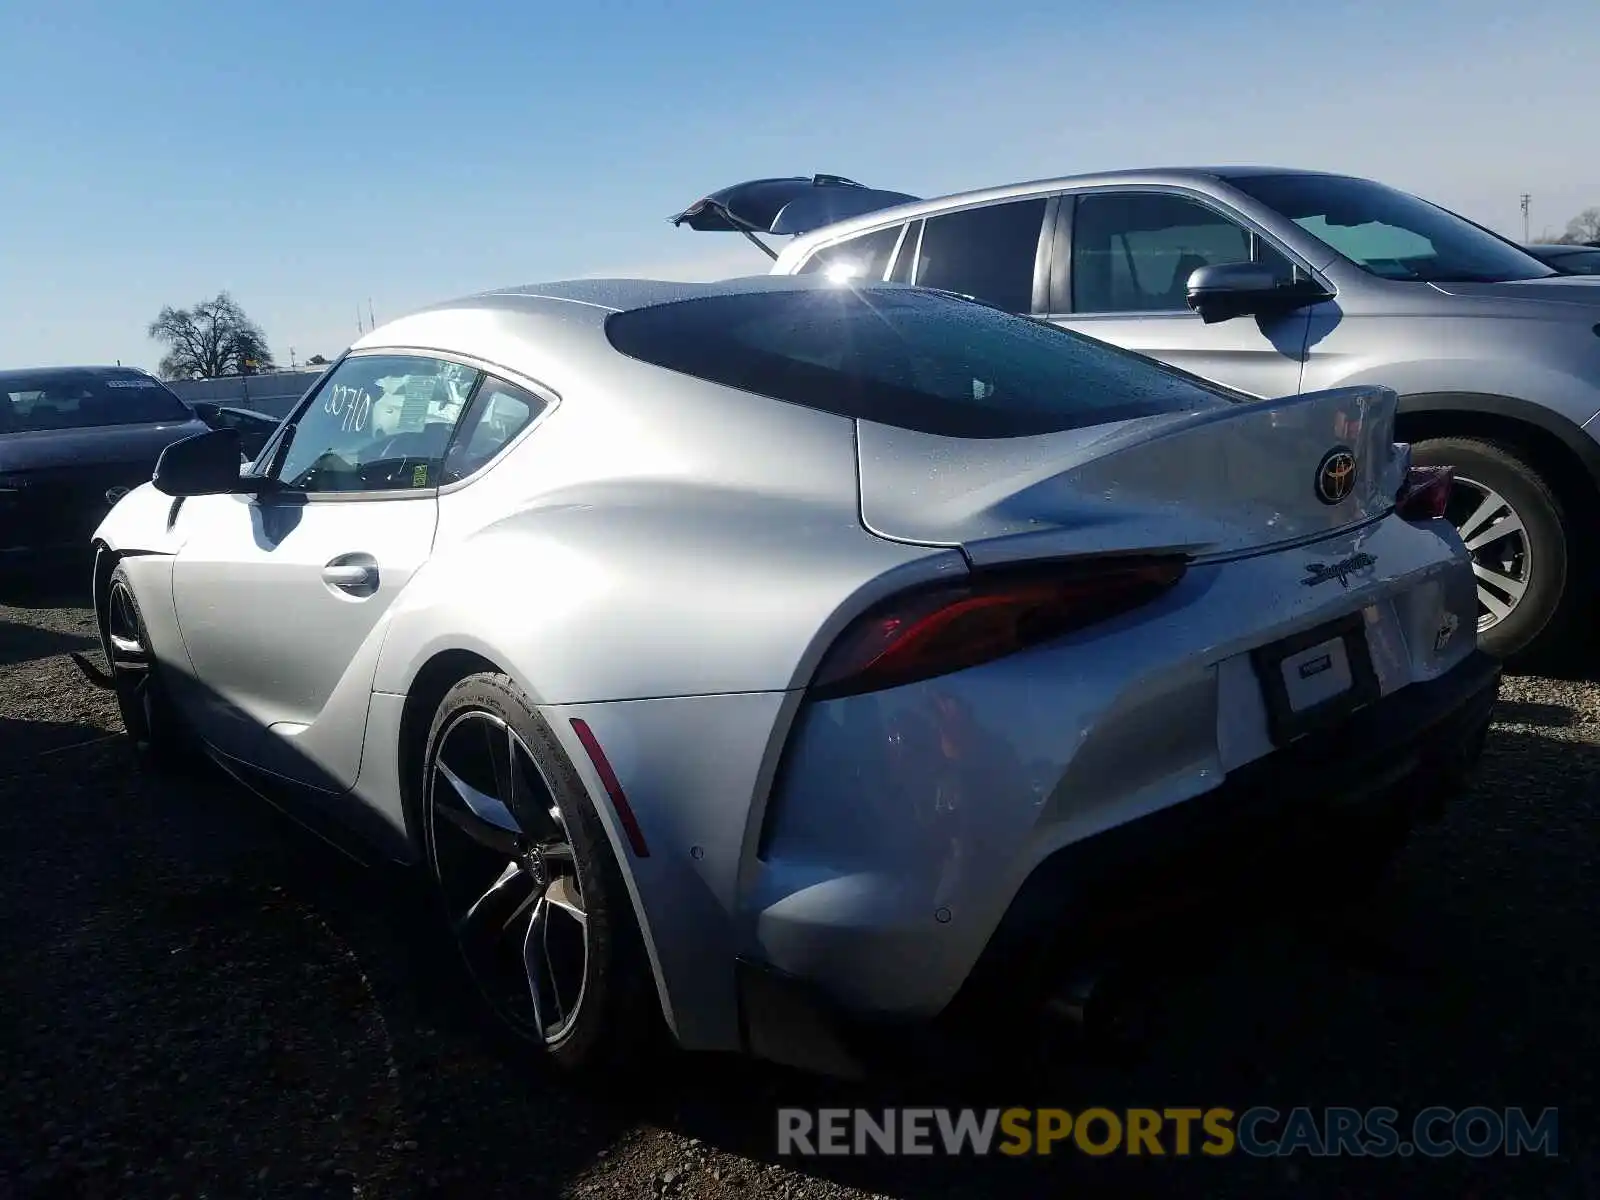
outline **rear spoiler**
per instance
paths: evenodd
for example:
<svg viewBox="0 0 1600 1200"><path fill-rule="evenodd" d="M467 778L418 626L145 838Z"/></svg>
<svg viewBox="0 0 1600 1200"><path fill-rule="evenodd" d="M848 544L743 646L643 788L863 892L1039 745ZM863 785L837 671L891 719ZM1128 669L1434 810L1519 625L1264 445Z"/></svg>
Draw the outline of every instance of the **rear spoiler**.
<svg viewBox="0 0 1600 1200"><path fill-rule="evenodd" d="M770 178L746 181L712 193L670 218L673 224L704 232L739 232L775 260L778 254L758 238L757 234L800 235L846 219L920 199L905 193L869 188L841 176L821 174L809 177Z"/></svg>

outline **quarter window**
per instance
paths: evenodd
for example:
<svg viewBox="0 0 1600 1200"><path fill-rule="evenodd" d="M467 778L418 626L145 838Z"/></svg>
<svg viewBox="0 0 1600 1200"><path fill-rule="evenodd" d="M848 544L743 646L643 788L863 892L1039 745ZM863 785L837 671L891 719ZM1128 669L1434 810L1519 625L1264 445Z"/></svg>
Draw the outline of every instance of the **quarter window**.
<svg viewBox="0 0 1600 1200"><path fill-rule="evenodd" d="M1109 193L1079 196L1073 223L1071 271L1073 310L1078 313L1187 311L1187 282L1193 271L1203 266L1252 261L1251 236L1243 227L1202 204L1177 196L1155 193ZM1262 246L1264 260L1280 270L1289 267L1270 247Z"/></svg>
<svg viewBox="0 0 1600 1200"><path fill-rule="evenodd" d="M440 483L452 483L468 477L489 463L543 411L546 403L537 396L493 377L485 377L461 426L461 430L445 455Z"/></svg>
<svg viewBox="0 0 1600 1200"><path fill-rule="evenodd" d="M818 250L803 264L798 273L837 272L844 277L875 281L882 281L899 237L901 226L896 225L852 237Z"/></svg>
<svg viewBox="0 0 1600 1200"><path fill-rule="evenodd" d="M438 486L451 437L481 378L480 371L432 358L390 355L348 357L325 378L290 428L275 474L288 489L312 493L384 491Z"/></svg>
<svg viewBox="0 0 1600 1200"><path fill-rule="evenodd" d="M1033 288L1038 247L1047 201L1043 197L971 208L927 218L918 250L915 284L959 293L1014 313L1029 313L1033 306Z"/></svg>

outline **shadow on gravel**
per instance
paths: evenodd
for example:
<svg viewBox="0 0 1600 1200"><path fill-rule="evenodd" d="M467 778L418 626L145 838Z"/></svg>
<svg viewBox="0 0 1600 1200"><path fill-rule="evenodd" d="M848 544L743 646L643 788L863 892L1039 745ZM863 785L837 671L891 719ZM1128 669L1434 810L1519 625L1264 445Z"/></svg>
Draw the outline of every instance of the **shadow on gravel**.
<svg viewBox="0 0 1600 1200"><path fill-rule="evenodd" d="M1496 721L1510 724L1539 726L1548 728L1567 727L1579 724L1582 715L1568 705L1507 700L1503 699L1497 702L1494 715Z"/></svg>
<svg viewBox="0 0 1600 1200"><path fill-rule="evenodd" d="M1513 675L1529 674L1564 681L1600 681L1600 622L1592 622L1594 628L1581 628L1563 638L1557 645L1539 655L1537 660L1507 673Z"/></svg>
<svg viewBox="0 0 1600 1200"><path fill-rule="evenodd" d="M0 569L0 605L31 609L49 609L90 605L92 561L86 554L81 561L75 558L31 564L10 564Z"/></svg>
<svg viewBox="0 0 1600 1200"><path fill-rule="evenodd" d="M1427 1105L1559 1107L1565 1152L1594 1121L1600 975L1584 950L1599 917L1591 859L1600 779L1600 747L1499 728L1492 733L1479 785L1440 825L1421 832L1391 880L1366 897L1290 911L1264 896L1259 911L1203 913L1188 935L1203 961L1155 978L1139 1002L1141 1038L1097 1057L1042 1043L1026 1061L1001 1062L983 1081L946 1077L849 1087L734 1060L669 1055L587 1094L488 1048L459 1001L460 977L406 880L356 867L230 784L204 774L177 784L136 773L119 742L49 755L0 780L0 983L11 1032L0 1044L0 1195L13 1183L21 1195L442 1196L650 1195L662 1193L692 1195L768 1195L777 1167L893 1197L1052 1196L1111 1188L1134 1194L1467 1196L1481 1191L1554 1194L1584 1166L1541 1159L1283 1159L1090 1156L1068 1146L1031 1160L779 1158L775 1114L780 1105L880 1108L891 1105L1106 1107L1390 1105L1407 1117Z"/></svg>
<svg viewBox="0 0 1600 1200"><path fill-rule="evenodd" d="M37 627L0 618L0 668L76 652L99 650L98 640L87 635Z"/></svg>
<svg viewBox="0 0 1600 1200"><path fill-rule="evenodd" d="M104 729L83 723L22 720L0 715L0 772L8 772L35 760L62 753L71 753L77 748L109 740L110 736Z"/></svg>

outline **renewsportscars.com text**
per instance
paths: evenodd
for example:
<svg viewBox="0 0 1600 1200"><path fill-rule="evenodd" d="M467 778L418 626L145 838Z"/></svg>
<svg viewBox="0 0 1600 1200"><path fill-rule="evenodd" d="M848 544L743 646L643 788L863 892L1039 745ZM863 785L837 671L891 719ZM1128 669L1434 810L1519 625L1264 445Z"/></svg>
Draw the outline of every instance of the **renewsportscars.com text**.
<svg viewBox="0 0 1600 1200"><path fill-rule="evenodd" d="M1054 1153L1139 1156L1365 1157L1557 1155L1557 1109L1546 1108L1533 1115L1520 1108L1430 1106L1405 1117L1395 1108L1298 1107L1287 1110L1258 1105L1241 1111L1223 1107L990 1109L907 1108L878 1110L783 1108L777 1113L777 1150L780 1155L819 1156L880 1155L1048 1155Z"/></svg>

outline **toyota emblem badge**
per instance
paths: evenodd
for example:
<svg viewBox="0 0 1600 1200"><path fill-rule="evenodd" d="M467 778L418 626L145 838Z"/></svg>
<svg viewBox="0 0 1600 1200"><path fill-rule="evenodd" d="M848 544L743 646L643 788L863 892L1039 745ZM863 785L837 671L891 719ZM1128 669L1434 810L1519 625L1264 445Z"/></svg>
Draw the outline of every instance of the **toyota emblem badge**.
<svg viewBox="0 0 1600 1200"><path fill-rule="evenodd" d="M1354 491L1357 473L1357 463L1354 455L1347 447L1337 447L1324 455L1318 466L1315 478L1315 489L1318 499L1329 505L1337 504L1348 498Z"/></svg>

